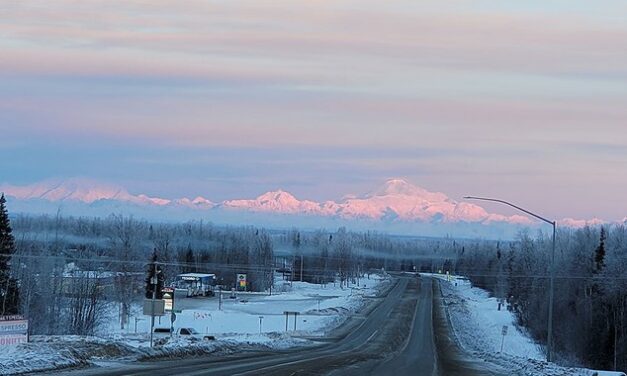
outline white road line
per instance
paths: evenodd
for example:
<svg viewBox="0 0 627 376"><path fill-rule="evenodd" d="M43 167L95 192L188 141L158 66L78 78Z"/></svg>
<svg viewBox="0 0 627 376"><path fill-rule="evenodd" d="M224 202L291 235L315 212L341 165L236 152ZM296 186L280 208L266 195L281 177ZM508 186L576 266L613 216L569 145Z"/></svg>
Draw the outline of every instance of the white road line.
<svg viewBox="0 0 627 376"><path fill-rule="evenodd" d="M379 330L377 330L373 333L372 334L369 338L368 336L368 339L365 341L368 342L377 334Z"/></svg>

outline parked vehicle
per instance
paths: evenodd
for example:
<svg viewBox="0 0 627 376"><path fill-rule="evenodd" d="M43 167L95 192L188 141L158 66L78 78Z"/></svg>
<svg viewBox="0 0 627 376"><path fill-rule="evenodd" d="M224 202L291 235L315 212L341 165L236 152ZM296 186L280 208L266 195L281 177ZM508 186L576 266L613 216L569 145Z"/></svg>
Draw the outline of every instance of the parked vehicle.
<svg viewBox="0 0 627 376"><path fill-rule="evenodd" d="M183 337L192 338L199 340L209 341L210 340L215 340L215 337L212 335L204 335L200 333L193 328L189 327L179 328L175 329L174 335ZM171 336L171 328L154 328L154 334L158 337L167 337Z"/></svg>

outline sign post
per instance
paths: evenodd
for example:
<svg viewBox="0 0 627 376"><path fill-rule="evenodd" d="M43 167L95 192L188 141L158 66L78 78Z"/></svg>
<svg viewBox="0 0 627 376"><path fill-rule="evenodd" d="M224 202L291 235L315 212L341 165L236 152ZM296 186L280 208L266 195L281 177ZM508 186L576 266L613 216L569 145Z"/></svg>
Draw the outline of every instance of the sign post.
<svg viewBox="0 0 627 376"><path fill-rule="evenodd" d="M296 331L297 325L297 317L300 313L299 312L291 311L284 311L284 315L286 316L286 331L288 331L289 314L290 315L294 315L294 331Z"/></svg>
<svg viewBox="0 0 627 376"><path fill-rule="evenodd" d="M170 332L172 338L174 331L174 323L176 319L176 316L174 311L175 289L167 287L162 289L164 302L164 312L170 312L170 319L171 323Z"/></svg>
<svg viewBox="0 0 627 376"><path fill-rule="evenodd" d="M507 336L508 330L508 326L503 326L502 329L502 338L501 351L500 351L502 354L503 350L504 341L506 334Z"/></svg>

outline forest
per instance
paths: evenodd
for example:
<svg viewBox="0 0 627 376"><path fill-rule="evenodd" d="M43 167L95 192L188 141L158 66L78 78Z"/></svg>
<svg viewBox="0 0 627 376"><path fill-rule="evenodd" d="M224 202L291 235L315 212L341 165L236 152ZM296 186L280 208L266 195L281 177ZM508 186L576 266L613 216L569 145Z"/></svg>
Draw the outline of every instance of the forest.
<svg viewBox="0 0 627 376"><path fill-rule="evenodd" d="M561 364L580 365L598 369L627 369L627 227L620 225L603 227L575 229L558 229L556 241L556 262L554 312L554 351L557 359ZM547 235L540 233L535 236L526 231L520 233L514 242L480 242L464 245L455 264L457 274L467 275L474 285L488 290L506 306L515 313L520 326L524 328L540 343L546 343L552 239Z"/></svg>
<svg viewBox="0 0 627 376"><path fill-rule="evenodd" d="M246 273L252 290L265 291L274 288L278 278L322 284L337 283L347 288L373 270L431 272L440 271L465 276L476 286L488 290L504 308L515 313L519 324L540 344L546 343L551 240L545 233L524 231L511 241L439 239L395 236L373 232L352 232L345 229L306 231L296 229L272 230L248 226L228 227L200 221L181 223L154 223L118 215L101 218L15 215L9 218L3 203L4 219L0 223L0 245L2 249L0 272L3 299L2 314L18 313L35 318L30 327L31 334L66 334L89 335L96 333L103 321L104 306L119 306L120 327L128 326L131 307L141 302L146 294L145 278L153 260L158 261L164 283L169 284L180 272L206 272L216 274L219 285L228 290L235 286L237 273ZM620 225L595 228L558 229L557 244L554 314L556 318L554 330L555 355L559 363L606 369L627 369L626 311L627 291L627 228Z"/></svg>
<svg viewBox="0 0 627 376"><path fill-rule="evenodd" d="M103 319L104 306L113 303L119 305L121 327L128 325L132 306L141 302L146 294L146 278L152 268L151 261L156 261L164 284L169 285L179 273L198 272L216 274L218 284L227 291L235 286L237 273L246 273L250 290L269 291L278 282L277 278L323 284L335 282L346 288L374 269L409 270L420 261L433 270L440 269L452 256L452 240L436 239L399 238L373 232L355 233L342 228L332 231L305 232L295 229L280 231L247 226L239 227L218 226L200 221L181 223L154 223L114 214L105 218L87 218L16 215L11 220L14 242L11 260L11 276L19 283L20 313L30 317L39 317L30 326L31 334L67 334L90 335L96 332Z"/></svg>

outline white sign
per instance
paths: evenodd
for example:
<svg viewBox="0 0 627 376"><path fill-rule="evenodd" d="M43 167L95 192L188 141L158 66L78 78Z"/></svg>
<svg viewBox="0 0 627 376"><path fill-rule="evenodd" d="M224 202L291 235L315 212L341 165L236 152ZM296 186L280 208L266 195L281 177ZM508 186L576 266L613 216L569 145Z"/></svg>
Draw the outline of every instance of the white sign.
<svg viewBox="0 0 627 376"><path fill-rule="evenodd" d="M0 316L0 346L6 346L15 345L28 342L28 331L29 321L24 319L23 316L17 315L13 316Z"/></svg>
<svg viewBox="0 0 627 376"><path fill-rule="evenodd" d="M0 335L7 334L25 334L28 330L28 320L17 320L15 321L0 321Z"/></svg>
<svg viewBox="0 0 627 376"><path fill-rule="evenodd" d="M15 345L28 342L28 335L24 334L14 334L10 335L0 335L0 346L6 346Z"/></svg>
<svg viewBox="0 0 627 376"><path fill-rule="evenodd" d="M143 314L149 316L165 316L165 302L163 299L159 300L154 300L154 302L150 299L144 299Z"/></svg>

